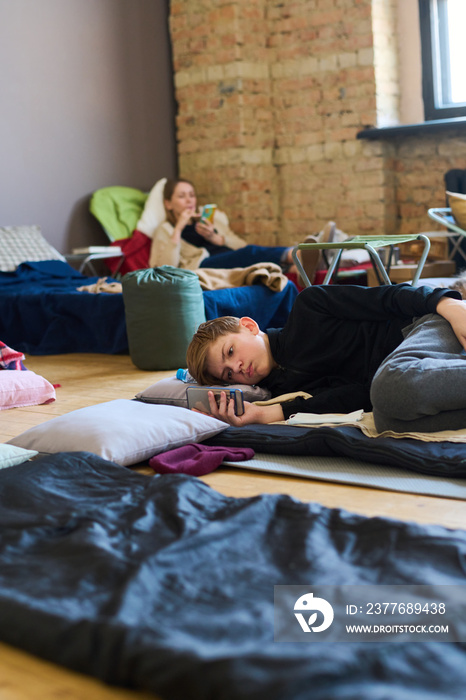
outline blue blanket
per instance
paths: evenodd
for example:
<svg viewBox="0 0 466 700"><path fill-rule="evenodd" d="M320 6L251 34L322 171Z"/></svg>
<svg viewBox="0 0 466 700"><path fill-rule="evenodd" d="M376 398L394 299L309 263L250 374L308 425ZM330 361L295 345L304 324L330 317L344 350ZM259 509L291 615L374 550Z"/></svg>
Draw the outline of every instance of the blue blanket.
<svg viewBox="0 0 466 700"><path fill-rule="evenodd" d="M94 283L97 279L84 276L62 261L24 262L12 273L0 273L0 338L11 347L24 353L41 355L74 352L92 352L113 353L126 352L128 348L122 294L91 294L77 291L77 287Z"/></svg>
<svg viewBox="0 0 466 700"><path fill-rule="evenodd" d="M85 277L66 263L59 261L24 262L13 272L0 272L0 337L3 342L19 351L34 355L73 353L105 353L112 354L128 352L128 346L123 299L121 294L92 294L77 291L77 287L96 283L97 277ZM247 315L255 317L262 329L284 324L297 293L296 287L290 282L282 292L274 292L262 285L204 292L207 320L219 315Z"/></svg>

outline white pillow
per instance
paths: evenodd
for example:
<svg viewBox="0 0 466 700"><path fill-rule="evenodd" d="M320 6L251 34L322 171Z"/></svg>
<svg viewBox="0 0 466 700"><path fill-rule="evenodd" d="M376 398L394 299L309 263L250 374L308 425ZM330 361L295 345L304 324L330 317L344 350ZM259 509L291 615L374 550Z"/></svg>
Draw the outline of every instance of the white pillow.
<svg viewBox="0 0 466 700"><path fill-rule="evenodd" d="M120 399L76 410L31 428L8 442L10 444L44 453L55 453L63 451L88 451L125 466L143 461L159 453L194 442L200 442L226 429L229 425L215 418L178 407L153 405L126 399Z"/></svg>
<svg viewBox="0 0 466 700"><path fill-rule="evenodd" d="M186 389L190 386L200 386L189 374L187 383L176 378L175 376L160 380L137 394L136 398L142 402L180 406L186 408L187 404ZM271 392L260 387L241 384L236 384L219 388L238 389L242 390L244 400L252 402L257 401L263 401L271 398Z"/></svg>
<svg viewBox="0 0 466 700"><path fill-rule="evenodd" d="M30 226L10 226L0 227L0 271L5 272L14 271L22 263L28 261L59 260L66 262L65 257L46 241L42 234L39 226L32 225Z"/></svg>
<svg viewBox="0 0 466 700"><path fill-rule="evenodd" d="M50 403L56 399L56 393L53 385L44 378L30 370L12 370L2 369L0 372L0 411L5 409Z"/></svg>
<svg viewBox="0 0 466 700"><path fill-rule="evenodd" d="M162 177L154 186L150 192L147 199L141 216L135 228L151 238L152 238L156 228L165 220L166 215L163 198L163 192L167 179Z"/></svg>
<svg viewBox="0 0 466 700"><path fill-rule="evenodd" d="M0 469L18 465L37 455L37 451L28 450L8 444L0 444Z"/></svg>

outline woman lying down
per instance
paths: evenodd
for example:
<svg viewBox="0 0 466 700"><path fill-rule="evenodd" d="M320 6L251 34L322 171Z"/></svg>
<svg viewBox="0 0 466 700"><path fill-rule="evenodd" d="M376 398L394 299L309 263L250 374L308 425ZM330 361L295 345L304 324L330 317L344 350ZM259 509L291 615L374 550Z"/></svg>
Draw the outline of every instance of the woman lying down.
<svg viewBox="0 0 466 700"><path fill-rule="evenodd" d="M263 406L245 402L244 414L236 416L233 404L223 391L218 407L213 393L208 393L211 414L234 426L281 421L298 412L323 413L346 413L361 409L373 412L377 430L430 432L466 428L466 304L455 290L400 285L373 287L348 286L309 286L298 295L285 327L263 332L252 318L224 317L201 323L187 350L188 369L197 382L204 385L233 384L258 385L269 390L273 397L296 391L308 392L312 397Z"/></svg>

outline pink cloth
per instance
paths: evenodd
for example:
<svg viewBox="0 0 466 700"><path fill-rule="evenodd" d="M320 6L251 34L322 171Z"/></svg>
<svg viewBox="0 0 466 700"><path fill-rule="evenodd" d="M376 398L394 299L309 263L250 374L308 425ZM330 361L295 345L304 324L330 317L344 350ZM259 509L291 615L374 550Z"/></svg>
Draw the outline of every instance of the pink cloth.
<svg viewBox="0 0 466 700"><path fill-rule="evenodd" d="M178 473L182 473L197 476L201 476L209 473L215 470L224 460L235 461L241 461L251 459L254 455L254 450L250 448L230 448L218 446L209 446L193 443L156 455L149 460L149 465L156 472L161 474Z"/></svg>
<svg viewBox="0 0 466 700"><path fill-rule="evenodd" d="M22 362L25 358L24 354L14 350L6 345L0 340L0 369L17 370L26 370L26 369Z"/></svg>

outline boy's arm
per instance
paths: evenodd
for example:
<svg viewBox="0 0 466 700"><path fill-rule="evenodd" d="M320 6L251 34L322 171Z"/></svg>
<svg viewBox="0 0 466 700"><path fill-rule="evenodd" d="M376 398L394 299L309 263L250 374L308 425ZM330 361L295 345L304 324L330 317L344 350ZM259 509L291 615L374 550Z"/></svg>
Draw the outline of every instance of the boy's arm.
<svg viewBox="0 0 466 700"><path fill-rule="evenodd" d="M235 426L243 426L249 424L266 424L286 420L292 415L299 412L312 413L348 413L358 409L371 410L370 401L368 391L362 384L349 384L327 389L308 399L298 398L279 404L273 404L266 406L258 406L252 403L244 402L244 414L237 417L234 412L234 401L228 402L224 392L218 407L213 396L209 399L211 414L218 419Z"/></svg>
<svg viewBox="0 0 466 700"><path fill-rule="evenodd" d="M257 406L249 402L245 402L245 411L241 417L234 416L235 419L240 421L231 424L236 425L244 425L252 423L257 423L266 424L285 420L282 405L278 404L274 404L267 406Z"/></svg>
<svg viewBox="0 0 466 700"><path fill-rule="evenodd" d="M320 414L325 413L349 413L356 410L363 409L368 412L372 410L368 388L361 384L347 384L340 386L327 388L307 399L299 397L282 404L282 409L285 420L294 414L299 412Z"/></svg>
<svg viewBox="0 0 466 700"><path fill-rule="evenodd" d="M307 314L321 314L345 320L368 321L375 321L394 318L404 318L409 319L435 312L439 302L446 297L461 300L461 295L457 291L444 288L433 288L428 286L414 287L407 283L393 285L384 285L377 287L367 287L348 285L317 285L309 287L302 291L295 301L293 311L296 309L301 320Z"/></svg>

